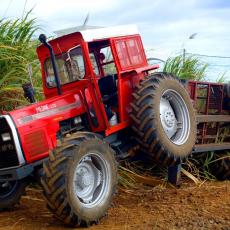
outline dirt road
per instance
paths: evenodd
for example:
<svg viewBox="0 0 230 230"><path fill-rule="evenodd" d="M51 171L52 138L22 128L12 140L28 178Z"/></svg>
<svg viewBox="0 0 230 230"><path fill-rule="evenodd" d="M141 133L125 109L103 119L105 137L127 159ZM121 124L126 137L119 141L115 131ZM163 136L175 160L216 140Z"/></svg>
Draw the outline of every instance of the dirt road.
<svg viewBox="0 0 230 230"><path fill-rule="evenodd" d="M187 229L215 229L230 230L230 181L228 182L207 182L199 187L189 183L183 183L182 187L178 189L172 188L166 188L159 186L152 188L140 188L136 190L129 190L119 189L119 193L114 201L114 205L110 210L108 216L102 220L99 224L90 228L91 230L108 229L165 229ZM29 230L47 229L51 230L68 229L61 223L54 218L50 212L46 209L41 192L33 188L27 189L27 195L22 198L21 204L14 209L14 211L0 213L0 229Z"/></svg>

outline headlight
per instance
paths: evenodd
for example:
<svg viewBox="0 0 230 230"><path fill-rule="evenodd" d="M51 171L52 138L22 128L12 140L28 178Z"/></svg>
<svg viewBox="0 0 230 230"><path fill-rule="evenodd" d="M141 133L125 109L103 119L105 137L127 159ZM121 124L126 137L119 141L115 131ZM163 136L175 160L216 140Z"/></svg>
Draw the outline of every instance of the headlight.
<svg viewBox="0 0 230 230"><path fill-rule="evenodd" d="M77 117L75 117L74 120L74 124L76 125L82 122L81 117L79 116Z"/></svg>
<svg viewBox="0 0 230 230"><path fill-rule="evenodd" d="M2 136L2 140L5 141L10 141L11 140L11 136L10 133L5 133L0 136Z"/></svg>

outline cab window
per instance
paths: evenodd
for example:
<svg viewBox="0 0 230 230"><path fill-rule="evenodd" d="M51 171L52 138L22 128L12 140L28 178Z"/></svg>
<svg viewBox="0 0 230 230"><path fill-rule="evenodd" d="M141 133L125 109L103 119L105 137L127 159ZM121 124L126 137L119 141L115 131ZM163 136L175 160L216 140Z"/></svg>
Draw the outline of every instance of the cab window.
<svg viewBox="0 0 230 230"><path fill-rule="evenodd" d="M102 67L105 75L116 74L117 71L115 65L113 58L112 51L111 53L111 48L112 47L109 46L105 47L100 50L101 60Z"/></svg>
<svg viewBox="0 0 230 230"><path fill-rule="evenodd" d="M96 75L99 75L99 71L98 67L94 53L90 53L89 56L90 56L90 60L92 64L93 70Z"/></svg>
<svg viewBox="0 0 230 230"><path fill-rule="evenodd" d="M83 79L85 75L85 68L84 59L82 54L82 50L80 46L77 47L67 52L60 55L56 55L55 57L58 70L57 69L60 80L61 85L63 85ZM51 61L51 58L48 58L45 62L46 83L48 88L51 88L56 87L55 76L54 78L54 73Z"/></svg>
<svg viewBox="0 0 230 230"><path fill-rule="evenodd" d="M119 59L120 65L122 70L124 70L128 69L142 66L146 64L145 62L145 58L143 50L142 51L141 41L139 37L132 37L134 38L121 39L117 39L115 42L116 49Z"/></svg>

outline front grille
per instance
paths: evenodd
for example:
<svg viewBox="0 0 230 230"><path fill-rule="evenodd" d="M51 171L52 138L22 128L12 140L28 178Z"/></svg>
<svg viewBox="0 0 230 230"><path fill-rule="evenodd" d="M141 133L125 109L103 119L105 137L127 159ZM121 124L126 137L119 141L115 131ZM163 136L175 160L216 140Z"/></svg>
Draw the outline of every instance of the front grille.
<svg viewBox="0 0 230 230"><path fill-rule="evenodd" d="M30 156L33 157L40 154L43 154L49 151L49 147L45 133L43 130L39 130L32 133L25 135L25 145L30 151Z"/></svg>
<svg viewBox="0 0 230 230"><path fill-rule="evenodd" d="M19 164L16 148L13 137L12 131L5 117L1 117L0 120L0 169L18 166ZM2 135L8 133L9 133L10 137L10 140L4 141Z"/></svg>

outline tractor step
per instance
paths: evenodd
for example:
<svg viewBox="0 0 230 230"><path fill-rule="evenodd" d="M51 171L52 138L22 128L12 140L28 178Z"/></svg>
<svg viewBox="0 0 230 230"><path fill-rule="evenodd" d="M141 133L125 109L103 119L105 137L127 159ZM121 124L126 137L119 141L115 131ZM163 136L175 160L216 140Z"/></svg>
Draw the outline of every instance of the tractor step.
<svg viewBox="0 0 230 230"><path fill-rule="evenodd" d="M195 145L192 152L194 153L201 152L213 151L222 150L230 150L230 142L226 142L224 143L220 143L204 144L199 144Z"/></svg>

